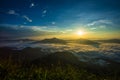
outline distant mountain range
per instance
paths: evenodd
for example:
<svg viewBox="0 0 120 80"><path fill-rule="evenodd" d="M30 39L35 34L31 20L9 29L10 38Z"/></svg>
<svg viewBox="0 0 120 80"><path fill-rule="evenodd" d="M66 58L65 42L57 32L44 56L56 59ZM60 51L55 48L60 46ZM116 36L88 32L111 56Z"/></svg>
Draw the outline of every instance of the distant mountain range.
<svg viewBox="0 0 120 80"><path fill-rule="evenodd" d="M60 39L56 38L52 38L50 39L46 39L39 41L33 42L36 43L51 43L62 44L66 44L67 42L67 41Z"/></svg>
<svg viewBox="0 0 120 80"><path fill-rule="evenodd" d="M102 43L119 43L120 45L120 39L116 39L102 40L90 40L81 38L76 40L65 40L57 38L50 38L48 39L39 40L25 39L12 39L4 40L0 40L0 42L29 42L33 44L41 43L45 43L52 44L50 43L55 44L63 44L72 43L70 42L74 43L87 45L98 46Z"/></svg>
<svg viewBox="0 0 120 80"><path fill-rule="evenodd" d="M110 43L119 43L120 45L120 39L111 39L107 40L95 40L99 42Z"/></svg>
<svg viewBox="0 0 120 80"><path fill-rule="evenodd" d="M92 45L90 46L97 47L98 48L100 44L99 42L93 40L89 40L80 38L81 39L76 40L75 43L87 45Z"/></svg>
<svg viewBox="0 0 120 80"><path fill-rule="evenodd" d="M60 44L64 44L69 43L69 41L56 38L49 38L51 39L46 39L39 41L32 42L35 43L51 43ZM83 44L90 45L97 45L101 44L95 41L84 39L80 38L82 39L74 40L73 43Z"/></svg>
<svg viewBox="0 0 120 80"><path fill-rule="evenodd" d="M91 40L84 39L81 38L75 41L78 43L83 44L100 44L98 42Z"/></svg>

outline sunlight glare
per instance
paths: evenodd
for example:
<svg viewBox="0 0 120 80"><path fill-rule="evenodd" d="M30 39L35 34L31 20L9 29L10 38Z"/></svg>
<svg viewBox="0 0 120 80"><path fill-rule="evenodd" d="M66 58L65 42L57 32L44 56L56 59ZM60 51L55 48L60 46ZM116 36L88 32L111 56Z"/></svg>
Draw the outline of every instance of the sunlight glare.
<svg viewBox="0 0 120 80"><path fill-rule="evenodd" d="M83 36L81 35L84 35L84 31L79 31L78 30L77 35Z"/></svg>

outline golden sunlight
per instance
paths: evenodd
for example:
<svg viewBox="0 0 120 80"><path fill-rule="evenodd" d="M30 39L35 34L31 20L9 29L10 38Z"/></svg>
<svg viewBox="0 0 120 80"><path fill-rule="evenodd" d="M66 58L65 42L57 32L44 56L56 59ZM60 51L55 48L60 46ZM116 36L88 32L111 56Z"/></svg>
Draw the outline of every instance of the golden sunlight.
<svg viewBox="0 0 120 80"><path fill-rule="evenodd" d="M83 31L78 31L77 34L78 35L82 36L83 35L86 33Z"/></svg>

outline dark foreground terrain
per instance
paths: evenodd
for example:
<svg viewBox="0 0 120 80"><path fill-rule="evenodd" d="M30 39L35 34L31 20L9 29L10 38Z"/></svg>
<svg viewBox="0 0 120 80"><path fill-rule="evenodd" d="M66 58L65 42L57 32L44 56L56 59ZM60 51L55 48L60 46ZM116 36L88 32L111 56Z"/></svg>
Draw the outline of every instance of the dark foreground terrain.
<svg viewBox="0 0 120 80"><path fill-rule="evenodd" d="M90 65L89 63L81 62L75 56L69 52L57 52L49 54L42 51L41 48L31 48L29 47L22 50L17 50L7 47L3 47L1 48L0 49L0 79L3 80L120 80L120 67L119 63L114 64L107 66L102 67L97 65Z"/></svg>

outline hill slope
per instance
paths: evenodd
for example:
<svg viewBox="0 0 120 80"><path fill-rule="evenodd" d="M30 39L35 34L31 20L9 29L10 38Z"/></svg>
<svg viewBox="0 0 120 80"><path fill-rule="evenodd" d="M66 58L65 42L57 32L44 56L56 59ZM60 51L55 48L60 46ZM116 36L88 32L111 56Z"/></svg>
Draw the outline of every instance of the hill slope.
<svg viewBox="0 0 120 80"><path fill-rule="evenodd" d="M60 44L64 44L68 43L64 40L56 38L52 38L50 39L46 39L39 41L33 42L36 43L52 43Z"/></svg>
<svg viewBox="0 0 120 80"><path fill-rule="evenodd" d="M50 65L52 64L56 65L59 64L64 65L69 64L74 65L78 65L80 61L79 61L77 57L75 57L72 53L66 52L55 52L57 53L53 53L45 56L41 58L39 58L33 61L33 63L38 64Z"/></svg>

